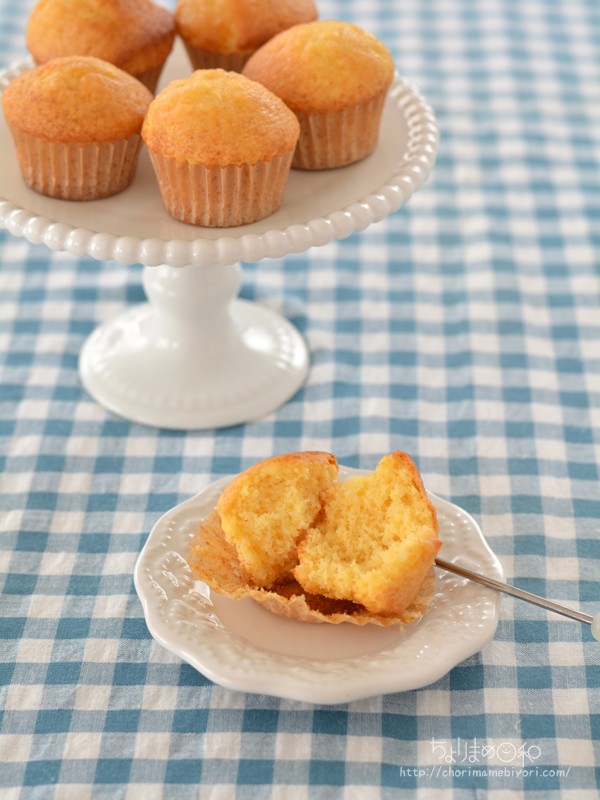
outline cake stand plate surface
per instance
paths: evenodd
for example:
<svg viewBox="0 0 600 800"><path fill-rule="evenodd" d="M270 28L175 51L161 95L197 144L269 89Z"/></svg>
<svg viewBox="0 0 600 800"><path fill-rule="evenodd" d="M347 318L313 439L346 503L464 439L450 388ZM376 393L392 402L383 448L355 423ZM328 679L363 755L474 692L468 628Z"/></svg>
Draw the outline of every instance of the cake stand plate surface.
<svg viewBox="0 0 600 800"><path fill-rule="evenodd" d="M426 179L434 163L439 136L434 115L417 90L397 75L387 97L378 146L369 158L342 169L313 172L292 170L281 207L266 219L238 228L210 229L186 225L170 217L164 209L148 155L143 150L134 184L116 197L81 204L48 198L29 190L21 178L4 116L0 117L0 226L25 239L79 256L144 265L144 286L150 302L103 323L88 339L81 352L80 374L87 391L106 408L128 419L158 427L196 429L227 426L260 418L280 407L303 385L308 369L308 351L300 334L287 320L267 308L237 299L240 282L240 262L282 257L349 236L401 207ZM191 72L182 48L176 48L166 67L161 85ZM25 60L0 73L0 90L32 64Z"/></svg>

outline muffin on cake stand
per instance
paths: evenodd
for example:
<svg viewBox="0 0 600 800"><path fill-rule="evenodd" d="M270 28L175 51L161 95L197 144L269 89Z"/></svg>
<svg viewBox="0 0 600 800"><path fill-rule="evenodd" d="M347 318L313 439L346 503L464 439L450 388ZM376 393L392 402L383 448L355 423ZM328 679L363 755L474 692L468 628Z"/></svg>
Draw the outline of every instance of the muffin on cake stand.
<svg viewBox="0 0 600 800"><path fill-rule="evenodd" d="M103 200L80 204L47 198L28 189L21 177L4 117L0 118L0 151L5 154L0 163L0 226L25 239L79 256L144 265L143 284L149 302L129 309L100 325L85 342L80 357L80 375L85 388L104 408L132 421L162 428L199 429L223 427L259 419L283 405L304 384L310 360L305 342L295 327L278 313L259 304L238 298L241 279L240 262L255 262L265 258L277 259L346 237L369 226L402 206L427 178L435 160L439 133L432 111L414 87L397 75L386 100L378 146L369 158L342 169L313 172L292 171L281 207L266 219L238 228L212 229L189 226L170 217L164 209L147 153L142 153L135 182L124 193ZM181 47L167 64L162 84L190 73ZM0 90L32 63L27 59L0 74Z"/></svg>

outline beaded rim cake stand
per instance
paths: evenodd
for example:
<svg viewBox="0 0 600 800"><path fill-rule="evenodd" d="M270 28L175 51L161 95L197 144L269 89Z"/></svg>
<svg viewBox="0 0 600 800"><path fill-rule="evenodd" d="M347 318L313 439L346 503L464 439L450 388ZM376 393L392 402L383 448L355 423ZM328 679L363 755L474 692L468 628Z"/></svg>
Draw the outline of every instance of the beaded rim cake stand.
<svg viewBox="0 0 600 800"><path fill-rule="evenodd" d="M432 110L412 85L396 75L384 107L379 144L373 154L361 162L341 169L316 172L292 171L280 209L264 220L238 228L210 229L186 225L171 218L164 210L147 153L142 152L136 178L127 191L107 199L82 204L46 198L28 189L21 179L4 117L0 118L0 226L28 241L79 256L144 265L143 284L149 302L134 307L101 324L87 339L80 354L80 375L85 388L102 406L129 420L162 428L199 429L223 427L259 419L277 409L293 396L305 381L309 362L307 346L297 329L279 313L259 304L238 298L242 262L277 259L346 237L369 226L402 206L427 178L435 161L439 133ZM190 73L180 50L169 61L161 84ZM27 59L0 73L0 93L13 78L32 66Z"/></svg>

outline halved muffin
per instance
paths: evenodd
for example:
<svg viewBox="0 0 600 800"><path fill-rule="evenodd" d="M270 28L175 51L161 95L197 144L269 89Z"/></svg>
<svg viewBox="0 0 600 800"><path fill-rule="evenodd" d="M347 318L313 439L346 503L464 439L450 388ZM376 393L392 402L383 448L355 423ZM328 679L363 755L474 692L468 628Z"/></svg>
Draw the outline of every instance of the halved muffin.
<svg viewBox="0 0 600 800"><path fill-rule="evenodd" d="M304 621L391 624L410 622L423 614L433 594L432 566L439 547L436 512L428 499L415 464L405 453L396 452L382 459L374 473L339 482L337 462L331 454L310 452L274 457L256 465L240 475L227 487L210 517L202 524L189 549L192 572L216 591L237 598L250 597L276 613Z"/></svg>

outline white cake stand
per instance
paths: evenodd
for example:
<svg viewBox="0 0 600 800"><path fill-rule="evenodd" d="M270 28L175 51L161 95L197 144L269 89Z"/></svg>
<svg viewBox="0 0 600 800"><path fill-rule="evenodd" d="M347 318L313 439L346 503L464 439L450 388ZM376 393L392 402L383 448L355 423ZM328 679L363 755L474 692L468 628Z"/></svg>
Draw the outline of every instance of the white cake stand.
<svg viewBox="0 0 600 800"><path fill-rule="evenodd" d="M370 157L347 168L318 172L292 171L281 208L267 219L240 228L212 229L189 226L172 219L164 210L147 153L143 152L134 185L121 194L98 202L76 203L45 198L28 189L21 178L4 117L0 121L0 225L16 236L76 255L144 265L143 285L149 302L132 308L101 324L85 342L80 358L80 376L88 392L108 410L133 421L163 428L198 429L222 427L258 419L280 407L303 385L308 369L308 351L300 334L287 320L266 307L237 298L241 276L240 261L254 262L264 258L278 258L346 237L381 219L404 204L429 175L437 152L438 130L433 113L416 90L402 78L396 76L385 107L378 147ZM176 50L168 63L162 83L191 72L182 50ZM32 63L23 61L0 73L0 90Z"/></svg>

